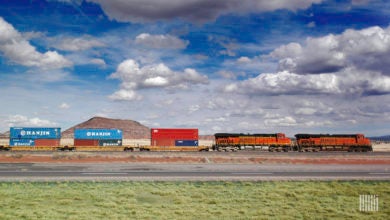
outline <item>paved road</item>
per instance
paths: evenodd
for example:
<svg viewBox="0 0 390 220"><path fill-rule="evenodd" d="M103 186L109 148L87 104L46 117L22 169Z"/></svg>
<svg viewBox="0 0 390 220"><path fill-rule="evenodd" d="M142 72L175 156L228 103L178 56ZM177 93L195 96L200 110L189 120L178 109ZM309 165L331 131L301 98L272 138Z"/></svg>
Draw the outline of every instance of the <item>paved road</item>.
<svg viewBox="0 0 390 220"><path fill-rule="evenodd" d="M227 164L193 164L104 164L63 164L7 163L0 163L0 181L27 180L27 181L64 180L336 180L390 180L390 165L286 165L249 165Z"/></svg>

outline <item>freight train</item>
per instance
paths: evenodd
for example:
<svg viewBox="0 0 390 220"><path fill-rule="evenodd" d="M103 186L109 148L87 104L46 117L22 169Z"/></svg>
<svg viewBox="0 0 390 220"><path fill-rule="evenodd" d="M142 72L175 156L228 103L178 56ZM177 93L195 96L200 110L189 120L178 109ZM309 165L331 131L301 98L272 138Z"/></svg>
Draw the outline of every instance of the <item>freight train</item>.
<svg viewBox="0 0 390 220"><path fill-rule="evenodd" d="M9 145L0 146L0 150L27 150L31 151L38 150L42 150L55 151L53 150L71 151L75 150L82 151L177 151L236 151L246 149L265 149L271 152L282 152L292 151L307 152L330 151L365 152L373 150L369 139L362 134L295 134L295 141L287 137L282 133L254 134L232 133L216 133L214 136L214 144L211 146L205 146L199 145L199 140L198 129L151 128L151 135L150 144L141 146L127 145L123 145L123 132L119 129L75 129L73 145L60 145L61 133L61 128L25 128L10 128L10 134Z"/></svg>

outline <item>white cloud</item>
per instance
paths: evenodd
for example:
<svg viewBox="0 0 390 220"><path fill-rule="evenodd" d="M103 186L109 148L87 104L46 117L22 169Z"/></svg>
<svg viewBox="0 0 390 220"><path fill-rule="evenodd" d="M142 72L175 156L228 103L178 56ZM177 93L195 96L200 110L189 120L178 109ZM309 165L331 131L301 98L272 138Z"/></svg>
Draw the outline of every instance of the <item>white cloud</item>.
<svg viewBox="0 0 390 220"><path fill-rule="evenodd" d="M375 72L363 71L351 68L336 73L330 74L304 75L292 73L286 71L275 73L267 73L261 74L254 78L250 78L244 81L229 84L224 87L223 91L233 93L264 95L301 95L336 94L355 95L353 96L366 95L375 95L390 94L390 77L381 75L380 73Z"/></svg>
<svg viewBox="0 0 390 220"><path fill-rule="evenodd" d="M135 91L131 90L128 90L122 89L118 91L117 91L113 94L109 96L110 99L118 101L134 101L141 100L142 98L142 96L138 95Z"/></svg>
<svg viewBox="0 0 390 220"><path fill-rule="evenodd" d="M62 103L58 106L60 109L69 109L70 107L70 105L64 102Z"/></svg>
<svg viewBox="0 0 390 220"><path fill-rule="evenodd" d="M314 115L320 115L329 114L333 112L333 108L327 105L320 101L309 101L302 99L301 98L300 102L297 102L296 105L297 106L294 111L294 114L299 115L307 116Z"/></svg>
<svg viewBox="0 0 390 220"><path fill-rule="evenodd" d="M296 43L292 43L281 46L270 53L270 57L279 59L279 71L275 73L266 73L260 74L256 77L239 82L229 84L224 87L223 91L233 93L264 95L310 95L327 94L334 95L339 94L357 96L377 95L390 94L390 27L383 29L379 27L373 27L361 30L347 30L339 35L329 35L317 38L308 38L303 45ZM296 113L308 114L308 109Z"/></svg>
<svg viewBox="0 0 390 220"><path fill-rule="evenodd" d="M284 72L259 74L256 78L251 78L247 80L237 83L233 83L225 86L224 91L227 92L254 94L265 95L273 95L286 94L293 95L310 93L308 94L339 93L338 78L334 75L329 74L313 75L305 76L283 71Z"/></svg>
<svg viewBox="0 0 390 220"><path fill-rule="evenodd" d="M135 92L138 90L152 88L181 89L184 89L196 84L208 84L208 77L200 74L196 70L188 68L181 72L175 72L162 63L153 65L147 65L141 68L135 60L129 59L119 64L116 71L110 75L110 78L115 79L119 79L122 81L120 90L114 93L110 98L116 100L140 100L142 97Z"/></svg>
<svg viewBox="0 0 390 220"><path fill-rule="evenodd" d="M243 56L244 57L241 57L238 59L237 60L238 63L250 63L251 61L251 59L247 57Z"/></svg>
<svg viewBox="0 0 390 220"><path fill-rule="evenodd" d="M323 0L275 0L271 1L267 0L243 0L239 1L235 0L219 0L215 1L203 0L187 0L185 1L169 0L162 1L158 0L129 0L125 1L121 0L113 0L109 1L101 0L87 0L87 1L99 4L107 16L111 19L124 22L144 22L160 20L168 20L180 18L194 22L204 22L214 20L220 15L229 14L237 14L262 12L283 9L294 10L307 8L314 3L319 3Z"/></svg>
<svg viewBox="0 0 390 220"><path fill-rule="evenodd" d="M58 42L53 45L55 48L66 51L80 51L87 50L93 48L99 47L103 47L106 45L90 36L84 36L82 37L75 38L67 37L62 37Z"/></svg>
<svg viewBox="0 0 390 220"><path fill-rule="evenodd" d="M135 43L144 45L145 46L152 48L159 49L182 49L186 48L189 43L189 41L180 39L180 38L170 35L151 35L147 33L143 33L139 35L135 38Z"/></svg>
<svg viewBox="0 0 390 220"><path fill-rule="evenodd" d="M38 67L44 69L58 69L72 66L72 62L71 62L55 51L48 51L44 53L38 52L35 47L34 47L10 24L0 17L0 51L12 62L26 66L34 67Z"/></svg>
<svg viewBox="0 0 390 220"><path fill-rule="evenodd" d="M20 126L34 126L38 127L53 126L57 126L57 123L52 122L48 120L41 119L36 117L34 118L29 118L25 116L21 115L11 115L13 116L9 116L8 120L5 121L8 123L9 127Z"/></svg>
<svg viewBox="0 0 390 220"><path fill-rule="evenodd" d="M96 58L90 60L91 63L102 67L106 67L106 63L104 59Z"/></svg>
<svg viewBox="0 0 390 220"><path fill-rule="evenodd" d="M279 117L270 119L266 119L264 120L264 124L267 126L273 127L274 126L281 127L296 126L297 124L297 120L290 116L285 116L283 117Z"/></svg>
<svg viewBox="0 0 390 220"><path fill-rule="evenodd" d="M190 114L199 110L200 110L200 105L191 105L188 110L189 115Z"/></svg>
<svg viewBox="0 0 390 220"><path fill-rule="evenodd" d="M316 24L313 20L311 23L310 21L307 25L307 27L312 28L316 27Z"/></svg>
<svg viewBox="0 0 390 220"><path fill-rule="evenodd" d="M390 26L384 29L376 26L360 30L355 30L349 29L338 35L331 34L323 37L315 38L307 38L304 44L292 43L282 46L274 50L269 56L279 59L279 68L281 71L286 70L299 74L308 74L331 73L337 72L343 69L353 67L357 69L376 71L386 75L390 75L390 71L388 71L390 67Z"/></svg>

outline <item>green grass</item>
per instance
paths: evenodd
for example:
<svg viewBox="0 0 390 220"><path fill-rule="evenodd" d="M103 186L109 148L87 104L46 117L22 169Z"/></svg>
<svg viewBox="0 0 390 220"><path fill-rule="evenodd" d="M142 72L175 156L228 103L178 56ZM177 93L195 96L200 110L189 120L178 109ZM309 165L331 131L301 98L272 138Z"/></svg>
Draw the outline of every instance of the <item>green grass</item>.
<svg viewBox="0 0 390 220"><path fill-rule="evenodd" d="M311 182L50 182L42 183L34 182L0 183L0 219L195 219L199 220L204 219L390 219L390 182L381 181L321 182ZM359 211L359 194L374 194L379 195L379 212L363 213Z"/></svg>

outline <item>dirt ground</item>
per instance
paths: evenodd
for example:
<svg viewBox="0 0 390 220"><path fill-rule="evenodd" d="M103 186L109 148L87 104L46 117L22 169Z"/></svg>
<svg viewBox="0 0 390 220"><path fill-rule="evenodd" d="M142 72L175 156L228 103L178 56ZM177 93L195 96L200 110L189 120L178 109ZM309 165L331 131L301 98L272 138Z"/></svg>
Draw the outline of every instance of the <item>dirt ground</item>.
<svg viewBox="0 0 390 220"><path fill-rule="evenodd" d="M390 165L390 154L361 154L335 153L331 154L321 153L306 153L293 155L285 154L247 154L231 153L227 154L221 153L208 154L171 152L165 152L161 154L155 153L151 154L145 153L140 154L134 153L105 153L73 152L49 153L9 152L0 154L0 163L184 163L193 164L212 163L219 164L223 163L252 164L379 164Z"/></svg>

